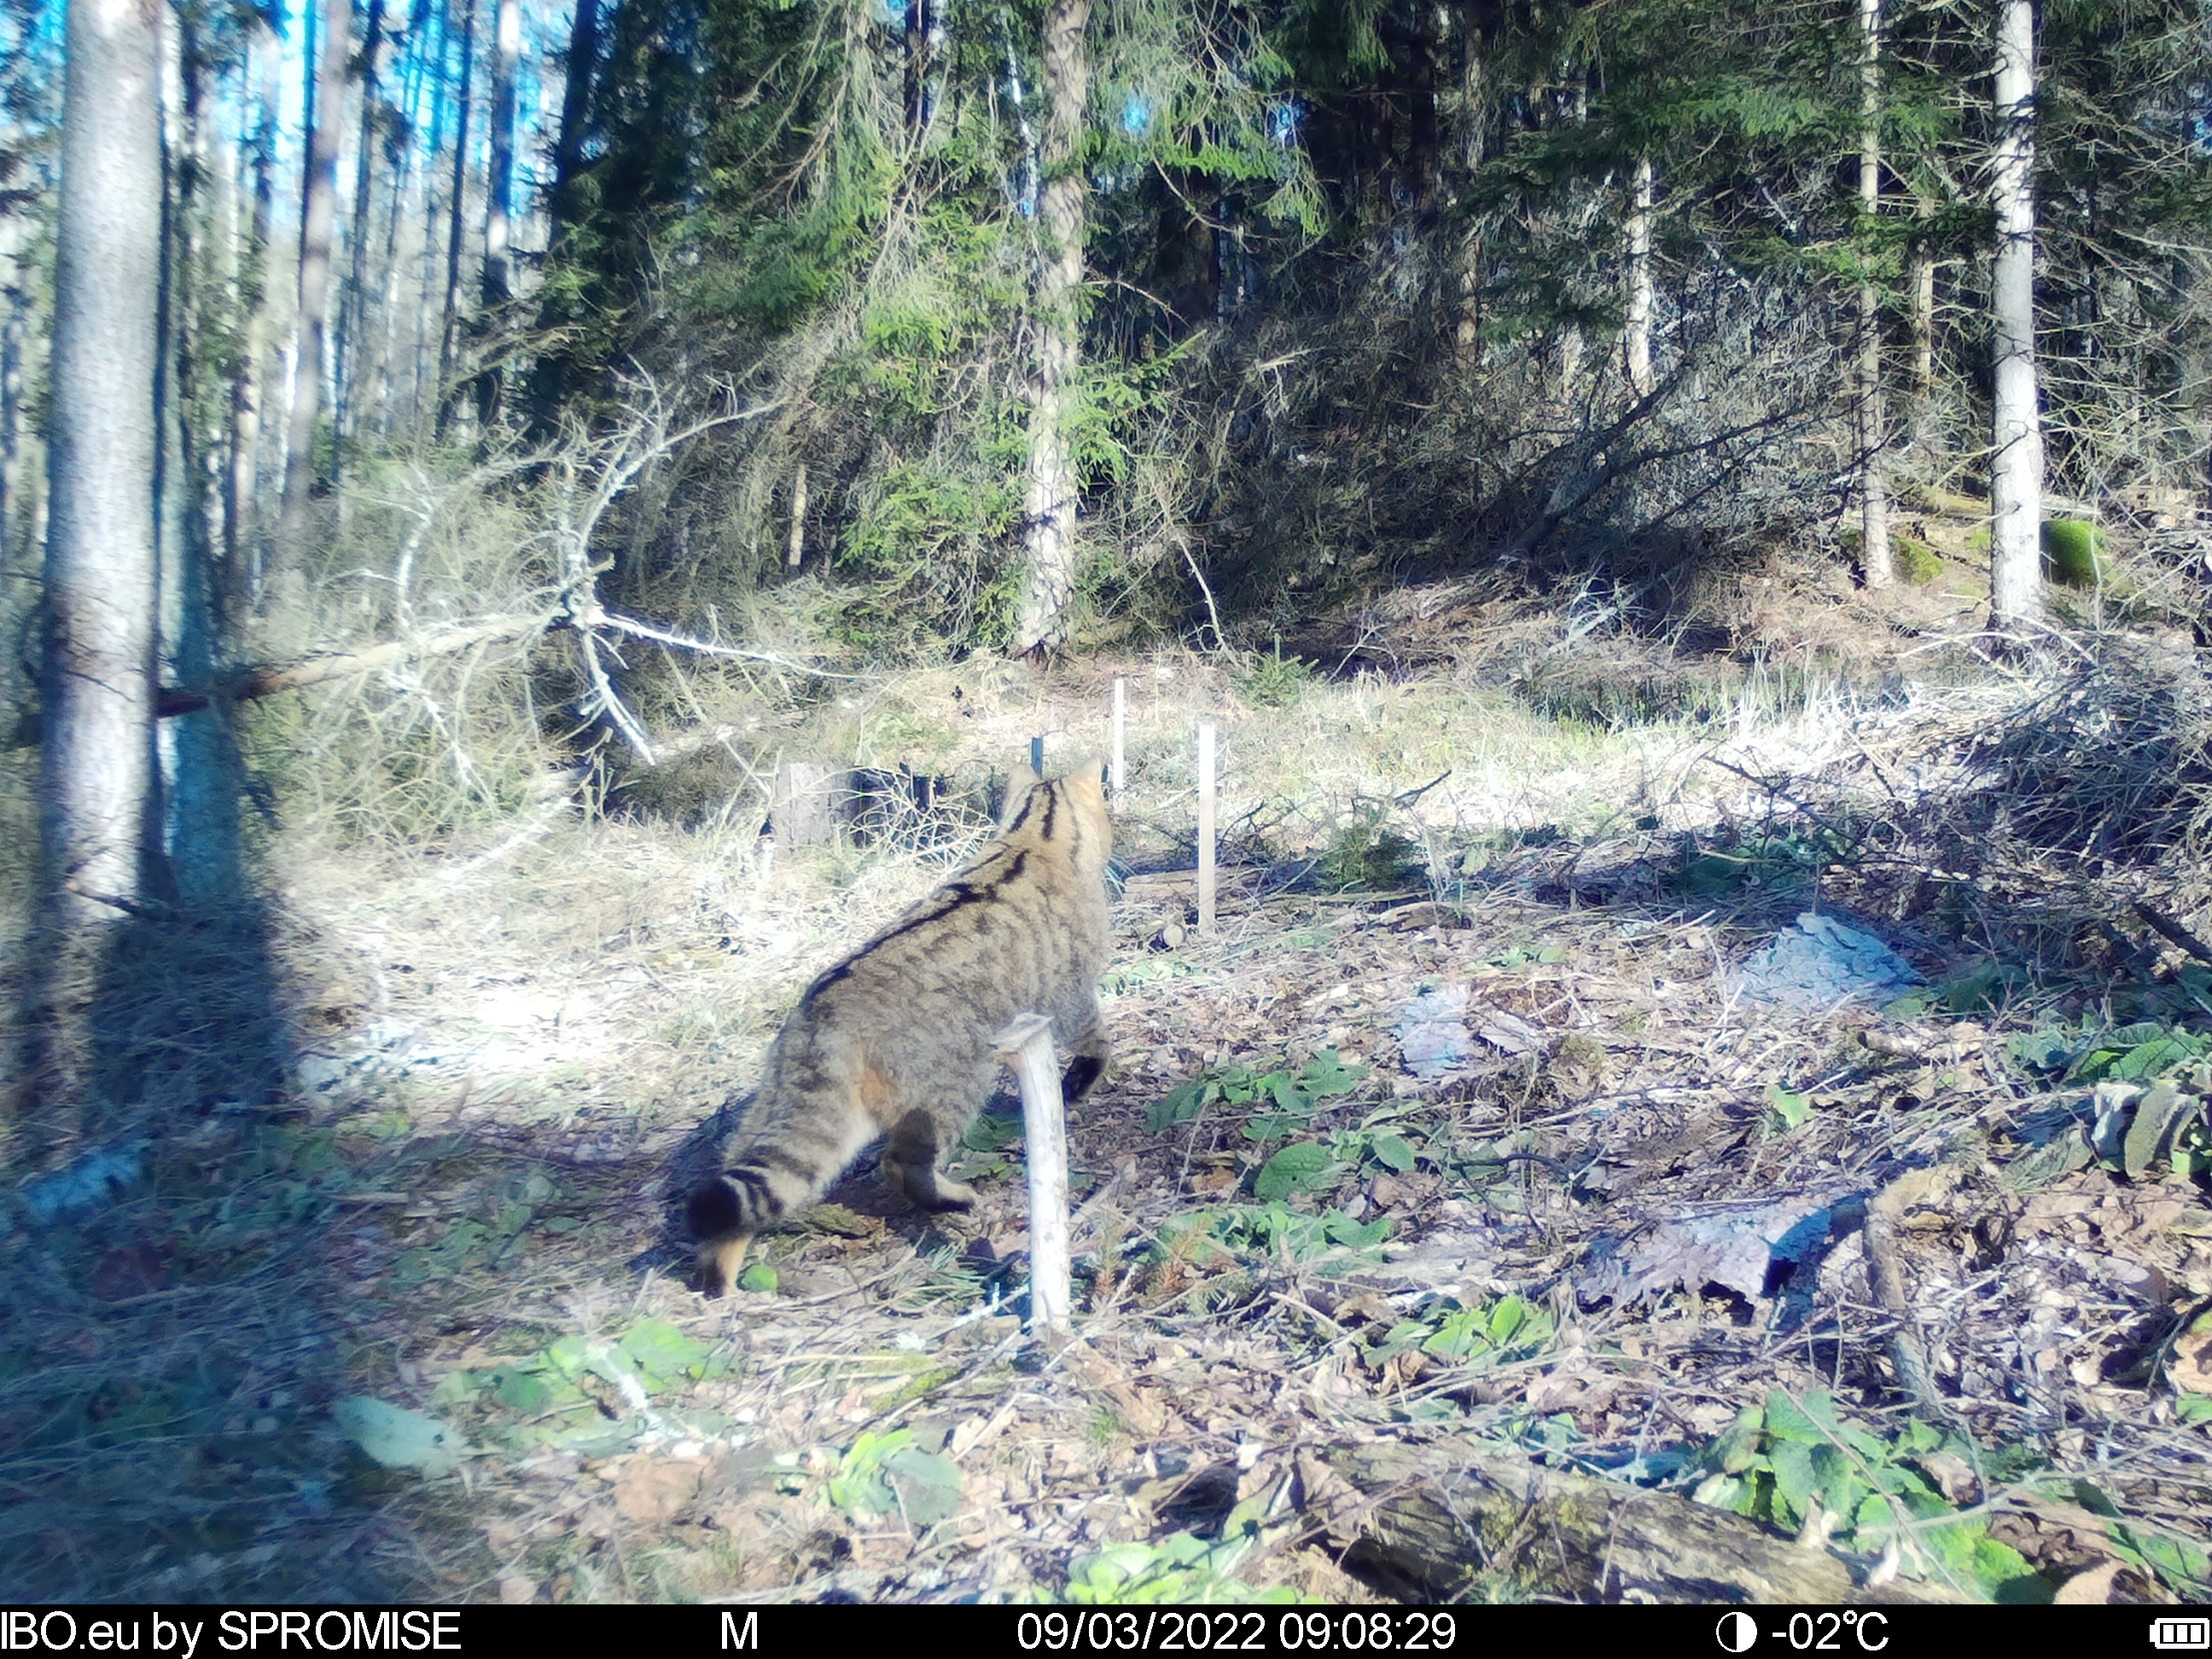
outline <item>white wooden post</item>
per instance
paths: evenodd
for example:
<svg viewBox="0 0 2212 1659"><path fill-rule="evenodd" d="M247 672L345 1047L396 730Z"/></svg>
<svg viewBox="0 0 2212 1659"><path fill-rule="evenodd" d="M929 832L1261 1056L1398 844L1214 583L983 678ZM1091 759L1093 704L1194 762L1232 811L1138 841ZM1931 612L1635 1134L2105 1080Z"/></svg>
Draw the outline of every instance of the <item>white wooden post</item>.
<svg viewBox="0 0 2212 1659"><path fill-rule="evenodd" d="M1212 935L1215 921L1215 813L1216 779L1215 726L1211 723L1202 723L1199 729L1198 928L1202 935Z"/></svg>
<svg viewBox="0 0 2212 1659"><path fill-rule="evenodd" d="M829 844L836 838L832 768L817 763L787 763L777 769L771 804L771 821L775 838L787 851Z"/></svg>
<svg viewBox="0 0 2212 1659"><path fill-rule="evenodd" d="M1017 1076L1023 1101L1030 1206L1029 1225L1032 1328L1063 1332L1068 1328L1071 1297L1069 1242L1068 1184L1063 1100L1057 1075L1049 1018L1041 1012L1020 1014L993 1039L997 1055Z"/></svg>
<svg viewBox="0 0 2212 1659"><path fill-rule="evenodd" d="M1117 677L1114 683L1111 744L1110 782L1113 808L1117 813L1121 810L1124 783L1126 714L1126 679Z"/></svg>

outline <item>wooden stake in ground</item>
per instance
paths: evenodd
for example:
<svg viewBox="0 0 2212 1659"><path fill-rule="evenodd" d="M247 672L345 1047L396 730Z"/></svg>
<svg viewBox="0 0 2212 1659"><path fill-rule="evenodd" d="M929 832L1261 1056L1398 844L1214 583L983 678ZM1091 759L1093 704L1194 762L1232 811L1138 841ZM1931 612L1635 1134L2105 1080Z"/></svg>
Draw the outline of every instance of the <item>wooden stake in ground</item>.
<svg viewBox="0 0 2212 1659"><path fill-rule="evenodd" d="M1216 791L1215 726L1206 722L1199 728L1198 844L1198 927L1201 934L1211 935L1215 928L1215 799Z"/></svg>
<svg viewBox="0 0 2212 1659"><path fill-rule="evenodd" d="M775 780L769 819L775 837L787 852L829 844L835 837L830 768L819 763L792 763L780 766Z"/></svg>
<svg viewBox="0 0 2212 1659"><path fill-rule="evenodd" d="M1125 763L1126 702L1126 679L1117 677L1114 683L1110 761L1110 785L1112 805L1116 813L1121 810Z"/></svg>
<svg viewBox="0 0 2212 1659"><path fill-rule="evenodd" d="M1024 1108L1030 1206L1029 1225L1031 1286L1031 1330L1066 1331L1071 1304L1067 1172L1063 1099L1055 1068L1050 1021L1043 1013L1018 1015L993 1041L999 1057L1017 1076Z"/></svg>
<svg viewBox="0 0 2212 1659"><path fill-rule="evenodd" d="M807 506L807 469L802 462L795 467L792 489L791 520L788 539L787 562L788 568L798 569L802 566L805 546L805 527Z"/></svg>

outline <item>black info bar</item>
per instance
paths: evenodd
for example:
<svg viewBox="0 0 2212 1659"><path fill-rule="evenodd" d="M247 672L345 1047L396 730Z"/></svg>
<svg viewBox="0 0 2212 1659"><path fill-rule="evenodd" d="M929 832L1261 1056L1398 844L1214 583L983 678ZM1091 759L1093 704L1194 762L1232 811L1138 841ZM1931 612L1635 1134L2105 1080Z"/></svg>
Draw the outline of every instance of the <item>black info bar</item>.
<svg viewBox="0 0 2212 1659"><path fill-rule="evenodd" d="M874 1641L906 1646L934 1638L994 1654L1102 1656L1122 1654L1491 1655L1569 1640L1617 1644L1626 1655L1657 1644L1711 1655L1955 1656L1960 1640L2087 1638L2144 1655L2212 1651L2212 1620L2194 1609L1896 1605L1840 1607L1577 1606L1329 1607L1287 1605L1131 1607L865 1603L832 1598L817 1603L759 1605L363 1607L0 1607L0 1654L126 1654L191 1659L225 1655L494 1653L515 1644L639 1643L690 1652L822 1656L821 1644Z"/></svg>

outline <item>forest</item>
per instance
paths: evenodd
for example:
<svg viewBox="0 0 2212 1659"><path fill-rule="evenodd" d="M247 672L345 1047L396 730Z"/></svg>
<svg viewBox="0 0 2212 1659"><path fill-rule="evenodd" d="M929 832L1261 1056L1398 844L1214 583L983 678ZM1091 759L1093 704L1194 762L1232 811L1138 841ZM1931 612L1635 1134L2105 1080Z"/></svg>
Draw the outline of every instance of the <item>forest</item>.
<svg viewBox="0 0 2212 1659"><path fill-rule="evenodd" d="M0 1600L21 1602L2181 1602L2212 1600L2212 2L2087 0L12 0L0 25ZM1104 1077L1066 1115L1073 1322L1045 1319L1013 1077L949 1154L972 1211L922 1212L874 1152L757 1248L727 1297L698 1294L684 1214L806 987L982 854L1026 787L1098 758L1113 829Z"/></svg>

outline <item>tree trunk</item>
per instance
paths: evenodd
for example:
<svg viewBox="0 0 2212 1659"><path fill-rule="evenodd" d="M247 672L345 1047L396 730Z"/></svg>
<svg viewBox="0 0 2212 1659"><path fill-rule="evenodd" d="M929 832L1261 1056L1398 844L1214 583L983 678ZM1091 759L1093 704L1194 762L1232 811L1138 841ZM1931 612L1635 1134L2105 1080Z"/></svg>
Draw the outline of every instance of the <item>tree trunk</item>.
<svg viewBox="0 0 2212 1659"><path fill-rule="evenodd" d="M67 14L64 109L58 228L49 461L51 499L46 564L45 742L42 753L41 845L45 894L64 940L121 915L140 893L154 724L155 386L162 213L159 0L71 0Z"/></svg>
<svg viewBox="0 0 2212 1659"><path fill-rule="evenodd" d="M157 461L155 483L159 597L157 665L166 665L167 645L175 636L177 597L184 591L185 565L199 556L198 532L204 520L196 443L189 425L199 313L198 290L204 268L199 185L204 173L200 127L204 91L204 71L191 9L168 8L163 11L163 163L161 343L156 379Z"/></svg>
<svg viewBox="0 0 2212 1659"><path fill-rule="evenodd" d="M925 137L932 113L930 95L933 50L939 30L936 15L944 0L908 0L902 46L904 80L905 125L909 143L918 147Z"/></svg>
<svg viewBox="0 0 2212 1659"><path fill-rule="evenodd" d="M1935 252L1923 230L1923 236L1915 243L1908 270L1908 319L1911 351L1910 392L1916 421L1932 392L1936 272ZM1924 191L1917 193L1916 216L1924 222L1933 218L1934 201Z"/></svg>
<svg viewBox="0 0 2212 1659"><path fill-rule="evenodd" d="M0 216L0 579L29 580L30 567L18 561L19 551L27 556L21 496L24 362L29 299L23 254L33 229L27 216L11 213Z"/></svg>
<svg viewBox="0 0 2212 1659"><path fill-rule="evenodd" d="M598 0L575 0L565 63L565 78L559 129L555 152L555 179L550 197L549 252L561 246L571 226L581 218L585 204L579 198L577 182L585 167L584 143L599 49Z"/></svg>
<svg viewBox="0 0 2212 1659"><path fill-rule="evenodd" d="M1655 176L1649 155L1638 155L1635 162L1631 210L1627 222L1627 288L1624 340L1628 383L1632 394L1638 398L1650 397L1655 386L1651 366L1651 331L1654 297L1650 256Z"/></svg>
<svg viewBox="0 0 2212 1659"><path fill-rule="evenodd" d="M411 144L401 152L390 180L390 206L386 220L380 308L381 314L374 385L373 429L380 439L388 437L392 423L395 381L394 365L398 345L401 278L400 231L413 181L413 148Z"/></svg>
<svg viewBox="0 0 2212 1659"><path fill-rule="evenodd" d="M1883 451L1887 438L1881 369L1881 312L1878 289L1869 271L1858 285L1857 421L1863 538L1863 574L1866 587L1879 591L1893 585L1893 570L1889 528L1889 507ZM1869 239L1880 209L1880 147L1881 0L1860 0L1862 127L1858 181L1863 239ZM1871 257L1871 240L1863 240L1868 258Z"/></svg>
<svg viewBox="0 0 2212 1659"><path fill-rule="evenodd" d="M440 227L442 205L437 195L440 161L444 153L445 116L450 103L447 61L451 46L449 7L438 0L431 8L429 27L436 37L423 48L431 118L429 133L425 145L422 179L422 224L417 266L418 285L417 325L410 372L410 430L418 441L434 433L441 417L440 356L444 345Z"/></svg>
<svg viewBox="0 0 2212 1659"><path fill-rule="evenodd" d="M1440 148L1437 99L1437 52L1440 40L1437 9L1417 7L1408 32L1406 78L1408 128L1404 191L1418 227L1425 231L1436 224L1440 191Z"/></svg>
<svg viewBox="0 0 2212 1659"><path fill-rule="evenodd" d="M362 101L349 257L349 272L334 358L339 370L334 398L334 434L341 442L333 448L333 483L339 468L342 441L355 436L358 421L359 382L362 371L363 337L367 326L369 236L374 190L378 60L384 28L384 0L369 0L362 60Z"/></svg>
<svg viewBox="0 0 2212 1659"><path fill-rule="evenodd" d="M1032 382L1029 477L1025 517L1025 585L1012 650L1018 654L1043 651L1064 640L1076 572L1075 511L1076 481L1065 431L1077 365L1084 259L1086 185L1075 159L1087 100L1087 62L1084 39L1091 0L1050 0L1043 28L1042 70L1048 106L1042 158L1045 173L1040 207L1042 243L1036 293L1037 361Z"/></svg>
<svg viewBox="0 0 2212 1659"><path fill-rule="evenodd" d="M2035 72L2033 0L1999 0L1994 100L1999 135L1992 188L1996 236L1992 287L1995 360L1991 482L1991 627L2002 630L2035 621L2041 611L2040 522L2043 465L2033 332L2033 267L2036 231L2033 185Z"/></svg>
<svg viewBox="0 0 2212 1659"><path fill-rule="evenodd" d="M461 257L464 235L468 136L473 78L474 0L458 0L464 19L459 70L453 163L449 204L449 230L436 393L440 407L435 428L441 438L447 432L456 401L448 395L459 352Z"/></svg>
<svg viewBox="0 0 2212 1659"><path fill-rule="evenodd" d="M212 438L196 423L204 368L198 360L208 270L203 182L210 176L205 153L206 62L191 9L172 10L172 96L164 99L170 122L164 282L167 325L156 407L162 430L156 517L159 563L156 661L160 672L174 684L204 684L220 671L222 618L212 550L206 456ZM156 736L160 856L149 862L161 894L214 915L244 890L239 863L238 776L224 709L210 708L161 725Z"/></svg>
<svg viewBox="0 0 2212 1659"><path fill-rule="evenodd" d="M297 346L293 401L289 418L285 474L280 511L279 538L285 557L296 557L307 539L310 495L315 481L314 442L319 418L326 337L337 172L352 19L351 0L322 0L322 37L315 91L318 112L310 135L305 178L298 281Z"/></svg>
<svg viewBox="0 0 2212 1659"><path fill-rule="evenodd" d="M512 191L517 74L520 53L520 0L497 0L495 50L492 57L491 111L489 145L485 250L481 277L481 328L488 333L500 327L513 288L510 257ZM497 419L503 387L501 370L494 363L482 369L476 384L479 429L488 431Z"/></svg>
<svg viewBox="0 0 2212 1659"><path fill-rule="evenodd" d="M258 509L262 360L265 346L268 258L271 244L277 119L278 46L273 31L258 18L252 24L251 58L256 85L256 122L252 142L252 208L246 246L240 251L240 346L231 393L229 460L225 489L223 540L225 600L234 616L259 604L263 561Z"/></svg>

